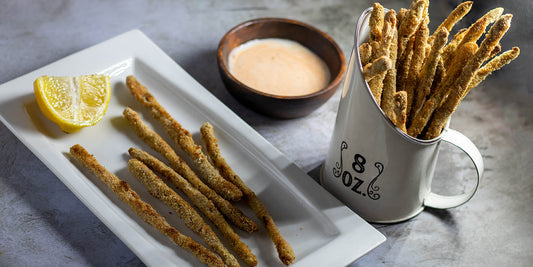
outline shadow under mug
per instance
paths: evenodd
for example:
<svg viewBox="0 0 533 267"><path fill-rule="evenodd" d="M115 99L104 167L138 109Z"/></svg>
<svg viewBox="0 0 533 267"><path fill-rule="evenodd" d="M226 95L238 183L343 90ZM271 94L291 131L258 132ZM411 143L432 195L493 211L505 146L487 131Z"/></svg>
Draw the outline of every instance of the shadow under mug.
<svg viewBox="0 0 533 267"><path fill-rule="evenodd" d="M320 181L325 188L365 220L377 223L390 223L404 221L417 215L426 207L441 209L456 207L465 203L473 196L477 189L484 170L482 156L474 144L462 134L446 127L439 137L429 140L422 140L409 136L394 125L383 112L375 100L363 76L358 48L360 44L368 39L368 21L372 7L363 12L357 23L355 42L346 74L333 134L326 160L323 166ZM431 192L431 184L438 156L439 148L442 141L455 145L468 155L474 164L477 176L474 188L465 193L453 196L444 196Z"/></svg>

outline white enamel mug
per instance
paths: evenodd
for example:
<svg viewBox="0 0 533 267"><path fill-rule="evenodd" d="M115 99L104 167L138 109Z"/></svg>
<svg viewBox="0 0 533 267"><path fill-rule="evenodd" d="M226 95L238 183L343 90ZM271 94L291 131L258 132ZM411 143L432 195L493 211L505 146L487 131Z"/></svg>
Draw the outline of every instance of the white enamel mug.
<svg viewBox="0 0 533 267"><path fill-rule="evenodd" d="M377 104L363 76L358 48L360 44L368 39L368 21L372 7L363 12L357 23L355 44L349 62L334 130L327 157L322 169L320 184L368 222L391 223L409 219L417 215L426 207L445 209L459 206L471 199L478 187L484 168L482 157L475 145L466 137L460 133L447 127L439 137L429 140L422 140L411 137L393 125ZM473 162L477 174L475 186L468 192L452 196L444 196L431 192L431 184L438 156L439 148L442 141L453 144L465 152Z"/></svg>

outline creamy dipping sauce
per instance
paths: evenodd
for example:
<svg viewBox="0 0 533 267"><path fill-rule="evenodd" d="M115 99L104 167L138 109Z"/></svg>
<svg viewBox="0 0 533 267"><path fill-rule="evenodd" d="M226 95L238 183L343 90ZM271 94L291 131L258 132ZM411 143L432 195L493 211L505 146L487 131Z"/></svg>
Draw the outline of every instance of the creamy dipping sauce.
<svg viewBox="0 0 533 267"><path fill-rule="evenodd" d="M285 39L273 38L267 38L248 41L232 50L229 56L229 67L230 73L247 86L266 93L281 96L297 96L310 94L318 91L324 88L329 84L330 78L329 70L325 62L310 50L297 42Z"/></svg>

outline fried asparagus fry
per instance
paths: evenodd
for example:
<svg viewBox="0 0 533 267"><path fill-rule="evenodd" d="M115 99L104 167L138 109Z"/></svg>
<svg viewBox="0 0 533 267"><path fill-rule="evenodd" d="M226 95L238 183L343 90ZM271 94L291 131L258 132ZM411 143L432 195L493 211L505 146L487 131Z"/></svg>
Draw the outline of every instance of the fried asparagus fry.
<svg viewBox="0 0 533 267"><path fill-rule="evenodd" d="M428 2L427 0L414 0L411 5L407 13L400 24L398 30L398 52L397 54L398 58L402 58L405 51L410 38L415 32L419 24L422 19L424 13ZM395 67L398 68L400 60Z"/></svg>
<svg viewBox="0 0 533 267"><path fill-rule="evenodd" d="M149 92L147 88L141 85L139 81L134 76L127 76L127 84L133 96L142 104L149 109L153 117L162 125L173 140L188 156L192 158L201 176L208 185L224 198L231 201L238 201L242 196L242 192L236 186L222 178L217 171L211 164L202 151L200 146L196 145L190 133L179 124L158 102L153 95Z"/></svg>
<svg viewBox="0 0 533 267"><path fill-rule="evenodd" d="M388 57L388 51L387 47L390 46L391 39L388 35L387 28L389 26L384 20L383 8L379 3L375 3L370 17L369 24L371 28L370 40L370 44L372 48L372 55L370 59L372 62L383 56ZM385 74L381 73L376 75L371 79L367 80L369 86L374 97L379 104L383 87L383 81Z"/></svg>
<svg viewBox="0 0 533 267"><path fill-rule="evenodd" d="M228 240L231 246L238 256L246 263L251 266L257 266L257 258L251 251L246 244L244 244L212 202L208 198L195 188L184 178L164 163L160 161L146 152L136 148L130 148L128 151L131 156L140 161L157 173L169 180L190 199L193 205L197 207L220 231L224 237Z"/></svg>
<svg viewBox="0 0 533 267"><path fill-rule="evenodd" d="M380 42L382 38L382 31L384 20L384 10L382 5L378 3L374 3L371 13L369 21L370 33L370 41L373 41Z"/></svg>
<svg viewBox="0 0 533 267"><path fill-rule="evenodd" d="M428 140L437 137L441 132L450 116L455 110L468 89L468 85L478 69L489 57L491 52L510 27L512 16L511 14L507 14L500 17L491 28L473 57L469 61L464 68L459 78L453 86L449 95L443 104L436 110L430 123L425 136Z"/></svg>
<svg viewBox="0 0 533 267"><path fill-rule="evenodd" d="M396 77L397 71L393 68L392 68L387 71L384 81L382 98L381 103L381 107L384 113L390 118L394 113L394 95L396 92Z"/></svg>
<svg viewBox="0 0 533 267"><path fill-rule="evenodd" d="M220 212L226 216L229 221L239 228L249 233L251 233L258 230L258 226L249 218L236 208L228 201L220 196L212 189L201 181L184 160L179 157L175 152L157 133L152 130L144 123L136 112L129 108L126 108L123 113L124 116L137 135L147 144L153 149L161 154L169 161L172 168L190 182L192 186L198 190L213 202Z"/></svg>
<svg viewBox="0 0 533 267"><path fill-rule="evenodd" d="M415 38L414 36L421 22L426 19L425 16L427 14L426 9L428 4L428 0L414 0L411 4L407 12L402 19L402 21L398 29L398 36L396 70L396 91L402 91L406 89L406 83L408 78L412 56L413 54ZM388 94L388 100L383 102L385 103L384 110L386 114L392 114L394 110L393 95L394 91L392 94Z"/></svg>
<svg viewBox="0 0 533 267"><path fill-rule="evenodd" d="M448 31L443 27L438 33L432 45L430 53L428 57L424 62L417 87L414 91L414 98L410 114L411 125L408 129L408 134L415 137L420 133L427 122L427 120L418 115L420 109L424 104L425 99L429 95L432 83L434 79L436 69L439 61L441 49L447 41Z"/></svg>
<svg viewBox="0 0 533 267"><path fill-rule="evenodd" d="M221 257L224 263L228 266L239 266L239 264L234 256L230 253L228 251L208 224L206 224L202 217L191 207L187 201L182 198L145 165L137 159L131 159L128 163L128 170L139 180L146 186L151 195L159 199L174 210L183 221L188 228L201 237L206 244Z"/></svg>
<svg viewBox="0 0 533 267"><path fill-rule="evenodd" d="M415 36L411 36L400 58L398 58L396 66L397 70L396 87L396 91L404 91L407 81L409 73L414 46L415 40Z"/></svg>
<svg viewBox="0 0 533 267"><path fill-rule="evenodd" d="M111 173L80 145L78 144L70 148L70 154L105 184L140 217L147 223L155 228L170 238L179 246L191 252L202 262L210 266L218 266L223 267L224 263L211 251L193 240L189 237L182 234L176 229L168 224L164 217L162 216L147 203L141 200L137 193L124 181L120 179Z"/></svg>
<svg viewBox="0 0 533 267"><path fill-rule="evenodd" d="M396 65L398 48L398 21L396 13L394 10L389 10L385 15L385 21L391 25L390 30L386 31L391 35L391 43L389 47L389 59L390 57L392 64L393 68Z"/></svg>
<svg viewBox="0 0 533 267"><path fill-rule="evenodd" d="M364 66L371 62L370 61L372 54L372 48L370 44L368 43L364 43L359 46L359 52L362 65L363 66Z"/></svg>
<svg viewBox="0 0 533 267"><path fill-rule="evenodd" d="M411 108L414 100L415 89L419 81L419 74L423 64L426 53L426 45L429 33L428 24L430 20L426 19L420 23L419 28L415 34L415 38L413 52L411 59L411 62L404 88L407 93L407 113L410 113Z"/></svg>
<svg viewBox="0 0 533 267"><path fill-rule="evenodd" d="M382 32L383 36L378 49L377 52L382 57L389 57L391 64L391 68L395 65L396 55L396 34L397 30L395 25L396 19L395 12L392 10L387 12L384 16L384 22ZM382 95L384 87L384 83L386 78L391 75L382 71L369 81L369 86L374 97L379 106L381 105Z"/></svg>
<svg viewBox="0 0 533 267"><path fill-rule="evenodd" d="M295 255L293 250L289 243L284 238L277 227L274 221L266 209L263 204L255 194L231 168L221 154L220 150L218 147L218 141L214 135L212 124L204 123L201 128L202 138L206 146L206 149L211 159L224 177L238 186L242 190L245 199L256 215L263 223L278 252L278 255L281 261L286 265L293 263L295 259Z"/></svg>
<svg viewBox="0 0 533 267"><path fill-rule="evenodd" d="M467 90L464 96L473 88L474 88L493 72L499 69L508 64L517 57L520 53L520 49L518 47L514 47L510 50L509 50L494 58L485 65L478 70L470 82Z"/></svg>
<svg viewBox="0 0 533 267"><path fill-rule="evenodd" d="M391 51L392 53L391 46L393 45L395 38L394 34L397 32L396 25L396 15L394 10L389 10L384 16L384 21L382 31L382 39L381 39L378 51L378 55L383 56L391 57Z"/></svg>
<svg viewBox="0 0 533 267"><path fill-rule="evenodd" d="M392 68L388 70L385 76L383 83L383 88L381 98L378 102L380 106L386 113L390 112L392 105L392 101L393 95L396 91L396 81L397 71L395 67L397 59L397 49L398 33L396 25L397 24L396 17L397 17L394 10L389 10L385 15L385 20L389 30L389 34L391 35L391 43L389 47L389 57L391 60Z"/></svg>
<svg viewBox="0 0 533 267"><path fill-rule="evenodd" d="M470 11L473 4L473 1L467 1L458 5L449 15L438 27L435 31L434 35L442 28L446 28L450 33L455 24L459 21Z"/></svg>
<svg viewBox="0 0 533 267"><path fill-rule="evenodd" d="M391 61L388 57L384 56L383 56L370 63L369 63L363 67L363 73L366 79L369 80L373 78L378 75L383 73L392 67L392 65Z"/></svg>
<svg viewBox="0 0 533 267"><path fill-rule="evenodd" d="M392 120L395 126L402 130L403 132L407 132L406 126L407 116L407 102L408 100L406 91L399 91L394 94L393 98L394 102L394 111L393 113Z"/></svg>

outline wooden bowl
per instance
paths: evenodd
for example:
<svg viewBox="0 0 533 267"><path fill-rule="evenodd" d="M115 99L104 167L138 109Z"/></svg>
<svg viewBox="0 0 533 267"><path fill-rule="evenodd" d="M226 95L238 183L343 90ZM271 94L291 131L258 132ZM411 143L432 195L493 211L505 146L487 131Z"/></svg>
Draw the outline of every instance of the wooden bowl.
<svg viewBox="0 0 533 267"><path fill-rule="evenodd" d="M335 92L342 80L346 69L345 57L341 49L330 36L314 27L295 20L280 18L260 18L241 23L226 33L219 43L217 54L219 70L223 81L228 91L237 99L248 107L268 116L287 119L305 116L326 102ZM230 73L228 65L228 56L233 49L248 41L263 38L279 38L293 40L308 48L324 60L329 69L331 77L330 82L326 87L317 92L301 96L281 96L268 94L254 89L244 84L238 80Z"/></svg>

